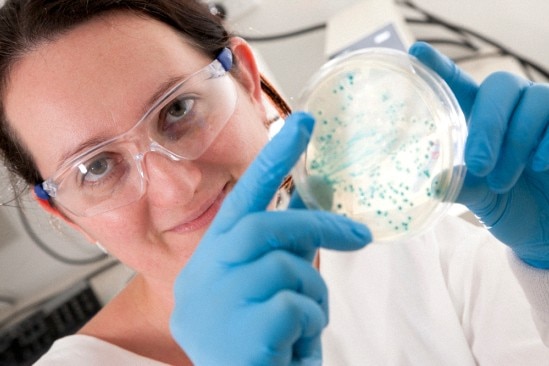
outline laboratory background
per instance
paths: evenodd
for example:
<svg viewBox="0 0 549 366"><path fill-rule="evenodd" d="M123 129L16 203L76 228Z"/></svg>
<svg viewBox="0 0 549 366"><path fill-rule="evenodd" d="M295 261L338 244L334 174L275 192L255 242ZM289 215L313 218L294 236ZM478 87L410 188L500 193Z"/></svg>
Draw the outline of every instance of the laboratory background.
<svg viewBox="0 0 549 366"><path fill-rule="evenodd" d="M547 18L549 3L545 0L412 0L225 0L209 3L212 10L222 14L233 32L248 40L254 49L262 70L294 108L301 91L313 74L333 56L362 47L387 47L405 49L416 40L427 40L452 58L480 82L488 73L498 70L508 70L534 80L547 82L549 78L549 25ZM0 335L0 365L28 365L48 348L53 340L76 330L119 291L132 276L132 272L60 221L47 215L26 195L15 197L11 178L0 168ZM459 215L468 220L474 220L466 210L456 206L449 214Z"/></svg>

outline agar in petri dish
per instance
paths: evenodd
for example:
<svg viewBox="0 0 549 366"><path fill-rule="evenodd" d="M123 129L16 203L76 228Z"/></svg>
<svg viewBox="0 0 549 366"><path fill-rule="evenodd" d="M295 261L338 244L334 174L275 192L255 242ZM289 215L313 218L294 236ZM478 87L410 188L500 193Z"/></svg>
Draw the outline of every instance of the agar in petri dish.
<svg viewBox="0 0 549 366"><path fill-rule="evenodd" d="M384 48L372 48L352 52L328 62L313 77L300 96L298 109L312 113L316 121L309 145L292 172L297 190L307 207L335 212L360 221L369 227L376 242L391 241L421 233L439 219L455 199L460 190L465 172L463 153L467 131L465 119L452 92L441 78L408 53Z"/></svg>

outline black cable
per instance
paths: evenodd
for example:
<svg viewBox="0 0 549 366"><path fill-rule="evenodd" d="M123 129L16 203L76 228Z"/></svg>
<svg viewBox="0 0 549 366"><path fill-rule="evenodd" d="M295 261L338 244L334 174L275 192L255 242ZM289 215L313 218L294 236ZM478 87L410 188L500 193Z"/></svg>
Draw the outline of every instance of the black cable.
<svg viewBox="0 0 549 366"><path fill-rule="evenodd" d="M527 64L524 60L520 60L520 58L518 61L521 65L525 73L527 78L531 80L534 80L534 76L533 76L530 68L531 66L528 62Z"/></svg>
<svg viewBox="0 0 549 366"><path fill-rule="evenodd" d="M490 52L479 53L471 55L455 57L453 59L454 62L459 63L467 62L485 58L490 58L501 57L505 55L501 52L502 51L497 50L496 51Z"/></svg>
<svg viewBox="0 0 549 366"><path fill-rule="evenodd" d="M457 46L473 51L478 51L478 48L468 42L464 42L463 40L457 40L441 38L422 38L422 41L426 42L433 45L438 44L446 45Z"/></svg>
<svg viewBox="0 0 549 366"><path fill-rule="evenodd" d="M423 41L434 44L444 44L458 46L470 49L472 51L480 51L468 38L472 36L500 50L501 56L510 56L516 59L522 65L524 70L527 75L531 75L529 68L534 70L547 79L549 79L549 71L540 65L512 51L498 42L473 30L444 20L438 17L418 6L410 0L405 0L401 1L396 1L397 4L406 6L422 15L426 19L421 19L406 17L405 20L408 24L431 25L436 25L441 26L452 32L458 36L461 40L439 39L435 38L431 39L420 39ZM294 37L327 28L326 22L309 27L290 32L273 35L261 36L255 36L239 35L243 38L250 42L266 42L280 40ZM456 62L467 60L472 60L476 56L466 56L462 58L454 58ZM485 57L481 53L478 57Z"/></svg>
<svg viewBox="0 0 549 366"><path fill-rule="evenodd" d="M58 253L53 250L43 241L40 238L32 228L25 215L21 206L16 206L22 224L24 229L35 244L41 249L48 255L58 261L64 264L73 265L87 265L99 262L103 260L109 256L103 253L96 256L90 258L76 259L66 257Z"/></svg>
<svg viewBox="0 0 549 366"><path fill-rule="evenodd" d="M327 27L327 23L322 23L305 28L285 33L278 34L274 35L260 36L254 36L238 35L241 37L250 42L265 42L279 40L289 38L291 38L309 33L324 29Z"/></svg>

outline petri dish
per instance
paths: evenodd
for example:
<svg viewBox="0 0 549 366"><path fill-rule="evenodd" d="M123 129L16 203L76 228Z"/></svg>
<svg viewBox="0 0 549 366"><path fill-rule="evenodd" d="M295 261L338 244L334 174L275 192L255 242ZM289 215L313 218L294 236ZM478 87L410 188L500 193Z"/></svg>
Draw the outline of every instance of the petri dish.
<svg viewBox="0 0 549 366"><path fill-rule="evenodd" d="M452 91L438 75L407 53L386 48L370 48L349 53L327 62L311 79L298 100L298 108L314 115L316 122L309 145L292 171L295 187L308 208L327 210L347 216L364 223L371 229L375 242L400 240L421 233L442 217L454 201L461 188L465 172L463 154L467 131L465 118Z"/></svg>

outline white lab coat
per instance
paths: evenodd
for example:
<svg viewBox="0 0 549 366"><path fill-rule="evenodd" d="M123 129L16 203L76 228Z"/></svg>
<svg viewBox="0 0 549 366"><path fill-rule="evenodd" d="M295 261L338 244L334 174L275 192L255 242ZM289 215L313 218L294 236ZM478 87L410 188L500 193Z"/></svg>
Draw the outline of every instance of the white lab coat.
<svg viewBox="0 0 549 366"><path fill-rule="evenodd" d="M534 270L515 259L510 260L536 309L535 318L541 332L536 331L529 304L517 279L513 274L508 259L510 251L491 237L485 230L454 217L446 217L435 229L409 241L400 243L373 244L357 253L321 252L320 267L330 290L330 323L323 336L324 365L342 366L439 365L524 366L549 365L549 347L543 345L540 333L544 335L549 345L549 271ZM163 364L137 355L95 338L84 336L70 336L56 342L50 352L38 362L38 366L56 365L103 366L107 364L150 366L159 366Z"/></svg>
<svg viewBox="0 0 549 366"><path fill-rule="evenodd" d="M508 248L494 239L486 230L455 217L447 217L430 232L406 242L375 244L357 253L322 252L320 265L330 291L330 323L323 337L325 365L443 365L447 366L488 365L500 366L511 365L549 365L549 347L544 346L531 315L530 306L517 279L513 274L509 261L519 271L524 270L521 280L531 293L544 299L537 298L537 323L549 342L549 271L532 270L514 257Z"/></svg>

